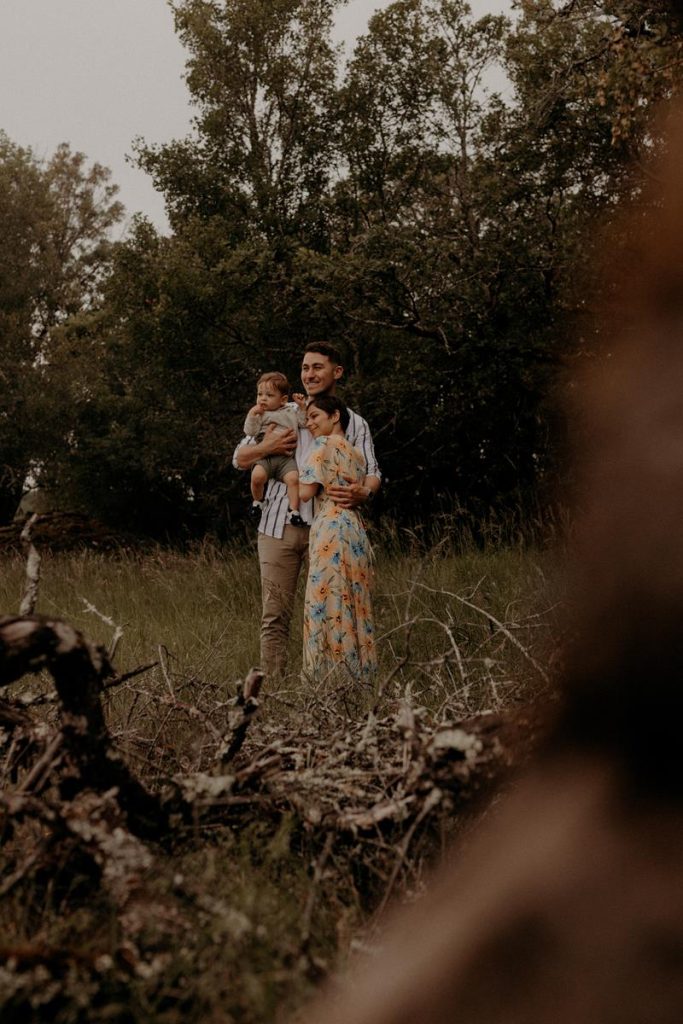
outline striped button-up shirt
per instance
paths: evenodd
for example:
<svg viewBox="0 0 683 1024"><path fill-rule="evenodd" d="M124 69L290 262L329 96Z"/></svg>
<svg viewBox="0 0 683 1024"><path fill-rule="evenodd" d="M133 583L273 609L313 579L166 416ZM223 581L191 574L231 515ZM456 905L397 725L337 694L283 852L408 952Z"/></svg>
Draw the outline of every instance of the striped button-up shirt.
<svg viewBox="0 0 683 1024"><path fill-rule="evenodd" d="M259 532L271 537L282 538L289 506L286 486L283 482L272 479L268 481L264 497L264 508L258 528ZM382 478L376 458L371 434L367 422L361 417L349 409L350 420L345 434L346 438L351 444L362 452L366 462L366 475ZM313 442L312 434L305 428L300 428L295 456L300 471L304 464ZM309 526L313 516L313 501L301 502L300 515ZM240 441L233 455L233 466L238 470L237 453L243 445L256 443L254 436L246 436Z"/></svg>

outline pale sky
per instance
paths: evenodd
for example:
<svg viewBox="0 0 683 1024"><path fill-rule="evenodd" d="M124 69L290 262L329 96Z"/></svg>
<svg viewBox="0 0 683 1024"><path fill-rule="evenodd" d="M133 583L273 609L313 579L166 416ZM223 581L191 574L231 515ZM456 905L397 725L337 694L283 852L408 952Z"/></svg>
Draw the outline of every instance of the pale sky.
<svg viewBox="0 0 683 1024"><path fill-rule="evenodd" d="M72 148L85 153L89 161L109 166L128 214L143 212L163 231L167 225L161 196L155 192L147 175L127 163L133 138L140 136L152 144L186 136L192 114L183 77L185 54L175 34L171 12L165 0L0 0L0 126L14 143L32 148L37 157L49 157L60 142L68 142ZM350 48L355 37L364 31L373 12L389 5L390 0L350 0L337 16L336 36ZM469 0L475 16L511 12L512 0Z"/></svg>

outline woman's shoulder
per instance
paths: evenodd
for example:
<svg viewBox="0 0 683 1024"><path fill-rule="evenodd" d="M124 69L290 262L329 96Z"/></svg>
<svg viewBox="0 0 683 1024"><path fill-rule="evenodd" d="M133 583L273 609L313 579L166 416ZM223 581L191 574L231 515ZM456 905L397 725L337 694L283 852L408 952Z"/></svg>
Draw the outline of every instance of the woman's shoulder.
<svg viewBox="0 0 683 1024"><path fill-rule="evenodd" d="M318 448L344 448L349 444L343 435L335 434L331 434L329 435L323 435L317 438L314 443Z"/></svg>
<svg viewBox="0 0 683 1024"><path fill-rule="evenodd" d="M315 452L339 450L349 454L357 450L353 446L343 435L335 434L323 435L315 439L311 447L311 451Z"/></svg>
<svg viewBox="0 0 683 1024"><path fill-rule="evenodd" d="M365 459L363 454L359 448L355 446L348 436L338 436L339 446L341 448L351 457L355 459L359 459L364 463Z"/></svg>
<svg viewBox="0 0 683 1024"><path fill-rule="evenodd" d="M312 440L305 457L305 464L318 463L326 458L327 445L328 437L321 436Z"/></svg>

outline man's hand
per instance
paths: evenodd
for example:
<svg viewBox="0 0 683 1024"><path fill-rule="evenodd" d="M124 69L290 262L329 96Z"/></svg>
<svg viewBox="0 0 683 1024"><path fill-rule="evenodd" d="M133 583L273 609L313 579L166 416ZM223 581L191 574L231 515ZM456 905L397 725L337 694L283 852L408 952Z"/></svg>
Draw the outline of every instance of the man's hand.
<svg viewBox="0 0 683 1024"><path fill-rule="evenodd" d="M275 424L269 424L264 432L264 436L259 446L262 449L263 455L290 455L295 451L297 444L297 432L291 429L283 430Z"/></svg>
<svg viewBox="0 0 683 1024"><path fill-rule="evenodd" d="M336 504L344 508L353 509L363 504L368 500L372 493L371 488L364 484L355 482L343 485L333 486L326 488L326 495L330 497Z"/></svg>
<svg viewBox="0 0 683 1024"><path fill-rule="evenodd" d="M262 441L255 444L242 443L235 452L235 463L240 470L249 470L258 460L271 455L289 455L294 453L297 443L297 433L292 430L283 430L275 424L269 424L266 428Z"/></svg>

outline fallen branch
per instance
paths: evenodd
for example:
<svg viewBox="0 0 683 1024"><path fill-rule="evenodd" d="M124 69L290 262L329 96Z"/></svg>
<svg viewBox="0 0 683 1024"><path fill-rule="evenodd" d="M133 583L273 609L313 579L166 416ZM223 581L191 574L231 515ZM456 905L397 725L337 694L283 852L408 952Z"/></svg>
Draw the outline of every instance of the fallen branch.
<svg viewBox="0 0 683 1024"><path fill-rule="evenodd" d="M237 708L230 724L232 736L230 741L219 754L219 761L221 765L226 765L233 760L243 745L250 723L259 706L258 698L264 675L259 669L251 669L244 681L237 699Z"/></svg>
<svg viewBox="0 0 683 1024"><path fill-rule="evenodd" d="M114 673L103 648L89 644L80 633L63 621L40 616L6 617L0 619L0 689L27 674L47 670L52 674L59 699L62 741L73 770L66 773L62 788L71 798L78 790L89 789L101 793L116 787L120 804L127 814L129 825L136 834L151 838L168 827L167 817L160 804L130 772L113 745L105 722L100 699L105 679Z"/></svg>

